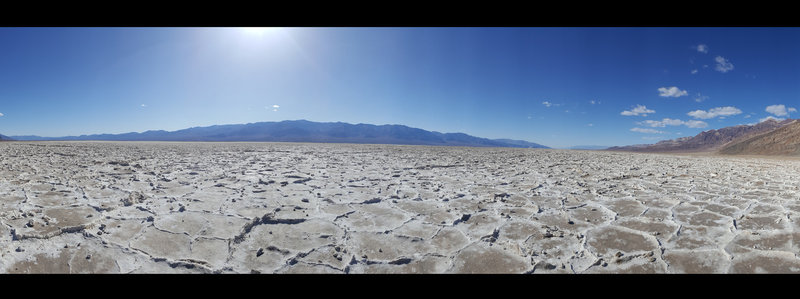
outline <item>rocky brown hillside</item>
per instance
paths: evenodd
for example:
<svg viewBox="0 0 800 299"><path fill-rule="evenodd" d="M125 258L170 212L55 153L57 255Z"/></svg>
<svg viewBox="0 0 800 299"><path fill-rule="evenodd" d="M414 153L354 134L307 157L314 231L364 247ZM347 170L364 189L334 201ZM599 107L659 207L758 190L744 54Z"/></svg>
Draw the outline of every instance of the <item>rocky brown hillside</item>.
<svg viewBox="0 0 800 299"><path fill-rule="evenodd" d="M609 150L624 151L647 152L673 152L677 153L700 152L706 152L719 150L729 144L733 144L751 137L773 131L795 121L790 119L782 121L778 121L772 119L753 125L742 125L722 128L717 130L710 130L702 132L695 136L662 141L655 144L643 146L641 145L614 147L609 148Z"/></svg>
<svg viewBox="0 0 800 299"><path fill-rule="evenodd" d="M739 154L762 155L796 155L800 154L800 123L796 120L792 120L786 125L766 133L750 137L738 142L729 144L722 148L719 152L721 154Z"/></svg>

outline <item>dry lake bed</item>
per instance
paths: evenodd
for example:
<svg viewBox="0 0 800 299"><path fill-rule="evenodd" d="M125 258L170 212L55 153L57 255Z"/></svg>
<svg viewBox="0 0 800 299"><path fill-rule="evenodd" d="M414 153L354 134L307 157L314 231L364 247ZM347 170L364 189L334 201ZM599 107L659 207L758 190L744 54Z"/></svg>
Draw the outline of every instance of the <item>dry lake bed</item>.
<svg viewBox="0 0 800 299"><path fill-rule="evenodd" d="M337 144L265 143L72 142L0 142L0 273L785 273L800 272L800 160L790 160L558 150Z"/></svg>

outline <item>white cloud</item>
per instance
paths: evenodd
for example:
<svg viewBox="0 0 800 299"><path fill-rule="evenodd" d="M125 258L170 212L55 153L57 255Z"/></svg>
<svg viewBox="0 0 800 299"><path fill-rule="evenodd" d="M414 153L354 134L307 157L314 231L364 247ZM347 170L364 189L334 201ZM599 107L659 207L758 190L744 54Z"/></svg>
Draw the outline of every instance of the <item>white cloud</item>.
<svg viewBox="0 0 800 299"><path fill-rule="evenodd" d="M693 99L697 102L701 102L708 99L710 97L706 96L702 95L703 94L698 93L695 99Z"/></svg>
<svg viewBox="0 0 800 299"><path fill-rule="evenodd" d="M714 59L717 63L714 69L720 72L725 73L734 69L734 65L728 60L720 56L718 56Z"/></svg>
<svg viewBox="0 0 800 299"><path fill-rule="evenodd" d="M621 115L628 116L639 116L637 115L647 116L647 114L651 114L656 112L655 110L647 109L646 106L642 105L637 105L636 107L628 111L624 111L620 113Z"/></svg>
<svg viewBox="0 0 800 299"><path fill-rule="evenodd" d="M699 44L696 48L697 51L703 53L708 53L708 46L704 44Z"/></svg>
<svg viewBox="0 0 800 299"><path fill-rule="evenodd" d="M148 107L146 106L148 105L144 104L139 105L144 108L144 107Z"/></svg>
<svg viewBox="0 0 800 299"><path fill-rule="evenodd" d="M594 124L590 123L586 126L593 127L593 125Z"/></svg>
<svg viewBox="0 0 800 299"><path fill-rule="evenodd" d="M646 133L663 134L667 132L659 131L654 129L640 128L636 127L631 129L630 130L630 131L642 133Z"/></svg>
<svg viewBox="0 0 800 299"><path fill-rule="evenodd" d="M275 108L279 108L281 106L277 105L274 105L271 107Z"/></svg>
<svg viewBox="0 0 800 299"><path fill-rule="evenodd" d="M2 113L0 113L0 117L4 116L4 114Z"/></svg>
<svg viewBox="0 0 800 299"><path fill-rule="evenodd" d="M764 118L762 118L759 120L759 124L760 123L771 119L779 122L785 120L784 118L777 118L772 116L768 116Z"/></svg>
<svg viewBox="0 0 800 299"><path fill-rule="evenodd" d="M695 120L685 121L678 119L665 118L660 121L652 120L646 120L638 124L642 125L646 125L652 127L656 127L677 126L684 125L690 128L702 128L707 126L707 123L700 121Z"/></svg>
<svg viewBox="0 0 800 299"><path fill-rule="evenodd" d="M713 108L707 111L701 110L696 110L686 114L695 118L704 119L708 119L718 117L737 115L743 113L740 109L730 106L722 107Z"/></svg>
<svg viewBox="0 0 800 299"><path fill-rule="evenodd" d="M548 101L545 101L541 103L547 107L551 107L553 104Z"/></svg>
<svg viewBox="0 0 800 299"><path fill-rule="evenodd" d="M684 123L682 120L676 119L664 118L664 119L660 121L652 120L644 120L646 121L639 123L652 127L664 127L668 125L673 126L678 126L683 124Z"/></svg>
<svg viewBox="0 0 800 299"><path fill-rule="evenodd" d="M744 118L749 118L752 116L749 114L747 115L745 115Z"/></svg>
<svg viewBox="0 0 800 299"><path fill-rule="evenodd" d="M695 74L699 72L698 71L697 69L693 69L692 71L691 69L691 74Z"/></svg>
<svg viewBox="0 0 800 299"><path fill-rule="evenodd" d="M692 120L684 122L684 126L685 125L690 128L703 128L708 126L708 124L702 121Z"/></svg>
<svg viewBox="0 0 800 299"><path fill-rule="evenodd" d="M787 109L784 104L779 104L781 105L771 105L766 107L765 111L775 115L778 116L788 116L789 112L794 112L798 111L795 108L791 107Z"/></svg>
<svg viewBox="0 0 800 299"><path fill-rule="evenodd" d="M672 87L664 87L658 88L659 94L662 97L676 97L685 96L689 93L685 90L681 90L674 86Z"/></svg>
<svg viewBox="0 0 800 299"><path fill-rule="evenodd" d="M599 104L599 101L591 100L590 99L590 104L594 105L595 104Z"/></svg>

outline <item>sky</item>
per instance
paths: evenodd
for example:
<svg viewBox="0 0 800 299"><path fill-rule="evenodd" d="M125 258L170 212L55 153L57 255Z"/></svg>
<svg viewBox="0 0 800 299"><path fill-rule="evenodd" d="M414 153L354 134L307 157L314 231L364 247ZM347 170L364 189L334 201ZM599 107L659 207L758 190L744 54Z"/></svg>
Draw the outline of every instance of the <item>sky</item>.
<svg viewBox="0 0 800 299"><path fill-rule="evenodd" d="M521 139L557 148L581 145L631 145L690 136L712 129L757 123L769 118L797 118L800 107L800 28L0 28L0 134L8 136L23 135L56 136L172 130L201 126L304 119L312 121L402 125L446 133L460 132L480 137Z"/></svg>

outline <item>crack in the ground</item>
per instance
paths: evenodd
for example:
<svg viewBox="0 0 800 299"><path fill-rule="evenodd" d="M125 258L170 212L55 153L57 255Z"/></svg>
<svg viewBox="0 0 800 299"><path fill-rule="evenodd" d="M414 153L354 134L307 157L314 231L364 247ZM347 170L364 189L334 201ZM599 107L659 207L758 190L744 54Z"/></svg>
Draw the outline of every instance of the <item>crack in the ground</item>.
<svg viewBox="0 0 800 299"><path fill-rule="evenodd" d="M354 210L345 213L341 215L336 216L333 221L334 222L340 219L341 218L346 218L350 215L356 212L356 210Z"/></svg>
<svg viewBox="0 0 800 299"><path fill-rule="evenodd" d="M256 217L249 223L245 224L240 234L234 237L234 243L238 244L241 243L254 227L260 225L268 225L283 224L292 225L302 223L308 220L303 218L293 219L277 219L273 218L275 213L268 213L261 217Z"/></svg>

